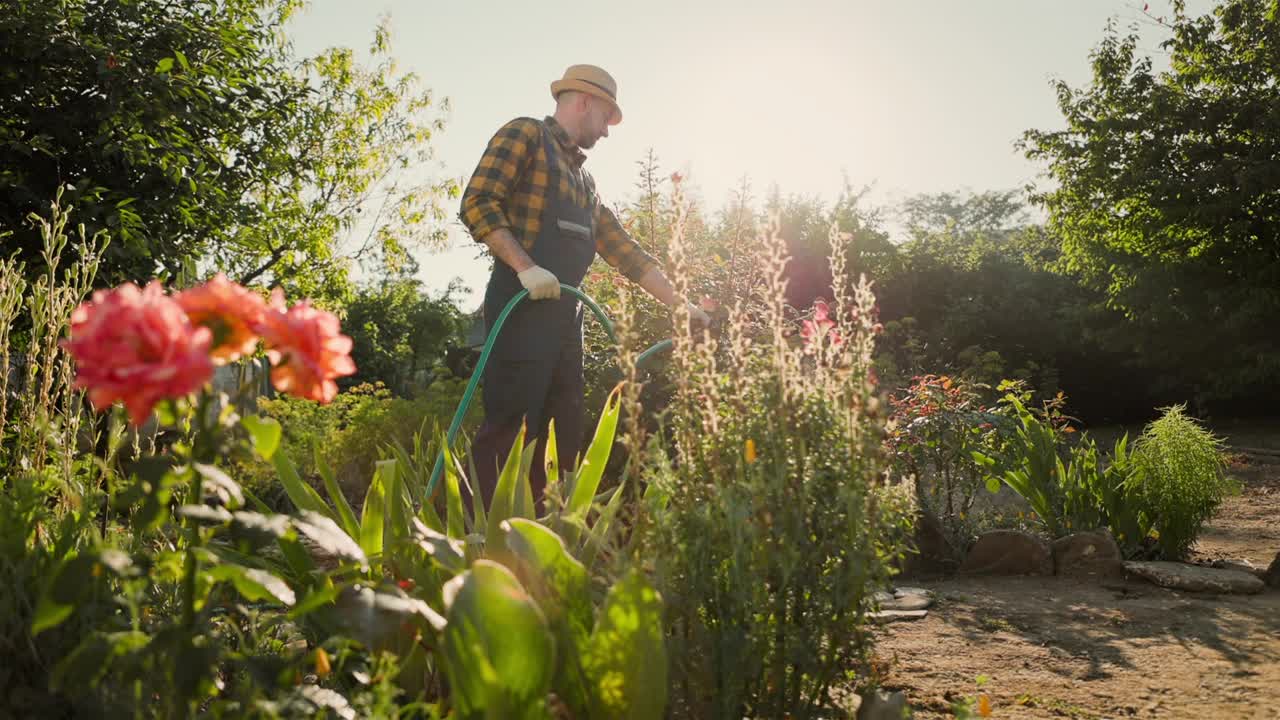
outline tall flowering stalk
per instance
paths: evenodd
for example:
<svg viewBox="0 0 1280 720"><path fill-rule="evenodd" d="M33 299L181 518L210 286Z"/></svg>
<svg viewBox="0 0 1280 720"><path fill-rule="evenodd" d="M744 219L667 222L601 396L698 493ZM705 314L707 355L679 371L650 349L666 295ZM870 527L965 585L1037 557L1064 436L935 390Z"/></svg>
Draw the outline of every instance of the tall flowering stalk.
<svg viewBox="0 0 1280 720"><path fill-rule="evenodd" d="M675 677L700 680L676 683L677 717L813 717L820 715L830 687L865 661L872 642L865 614L872 605L871 595L892 575L889 560L901 553L908 519L906 494L882 481L888 463L880 447L885 425L870 367L876 324L870 281L849 282L843 262L833 258L835 305L823 303L803 317L786 303L788 253L776 216L761 230L754 262L763 280L752 299L735 301L723 340L678 333L674 349L677 388L667 421L678 442L674 459L653 455L646 474L653 487L646 546L668 602ZM677 224L671 242L673 284L680 289L689 270L679 210L684 198L676 194Z"/></svg>

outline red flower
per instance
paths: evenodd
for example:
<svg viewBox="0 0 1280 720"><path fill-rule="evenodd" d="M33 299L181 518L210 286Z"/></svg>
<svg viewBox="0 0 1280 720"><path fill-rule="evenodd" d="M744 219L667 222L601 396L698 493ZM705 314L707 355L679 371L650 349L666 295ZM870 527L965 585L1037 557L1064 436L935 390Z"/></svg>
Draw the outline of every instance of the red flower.
<svg viewBox="0 0 1280 720"><path fill-rule="evenodd" d="M103 411L116 401L122 401L134 425L144 424L159 400L184 396L196 390L212 377L213 366L209 356L211 333L207 328L193 326L182 308L166 295L158 282L153 281L143 290L131 282L109 291L95 291L91 301L82 304L72 313L70 337L60 345L75 358L77 365L75 388L87 388L89 399L98 411Z"/></svg>
<svg viewBox="0 0 1280 720"><path fill-rule="evenodd" d="M185 310L190 321L195 325L209 328L213 338L212 354L216 365L233 361L242 356L253 352L258 340L256 329L262 322L265 304L261 297L241 286L228 280L224 274L219 273L203 285L181 292L174 296L174 300Z"/></svg>
<svg viewBox="0 0 1280 720"><path fill-rule="evenodd" d="M276 287L258 330L268 348L267 354L273 366L271 377L276 390L328 404L337 393L335 378L354 373L356 368L350 356L352 340L339 332L339 321L333 314L313 307L309 301L303 301L286 310L282 291Z"/></svg>

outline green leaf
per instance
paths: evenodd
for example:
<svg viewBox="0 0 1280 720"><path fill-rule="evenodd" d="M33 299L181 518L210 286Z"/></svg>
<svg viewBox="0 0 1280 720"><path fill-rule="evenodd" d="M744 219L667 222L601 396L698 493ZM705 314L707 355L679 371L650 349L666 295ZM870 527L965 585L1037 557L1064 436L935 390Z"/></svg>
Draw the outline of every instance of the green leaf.
<svg viewBox="0 0 1280 720"><path fill-rule="evenodd" d="M263 418L252 415L248 415L242 418L241 423L248 432L255 451L265 460L271 460L279 446L282 435L282 428L279 422L272 418Z"/></svg>
<svg viewBox="0 0 1280 720"><path fill-rule="evenodd" d="M312 591L292 608L288 615L291 620L296 620L332 603L339 596L340 588L336 586L330 585Z"/></svg>
<svg viewBox="0 0 1280 720"><path fill-rule="evenodd" d="M466 515L463 507L457 466L450 450L441 436L441 440L444 456L447 523L448 536L455 538L463 538L466 534Z"/></svg>
<svg viewBox="0 0 1280 720"><path fill-rule="evenodd" d="M1001 480L993 476L987 476L985 480L986 489L991 493L995 494L999 492L1002 486Z"/></svg>
<svg viewBox="0 0 1280 720"><path fill-rule="evenodd" d="M441 642L443 664L460 717L524 718L545 716L545 699L550 689L555 656L554 641L543 614L512 573L501 565L484 559L476 561L471 570L449 581L443 591L446 608L446 622Z"/></svg>
<svg viewBox="0 0 1280 720"><path fill-rule="evenodd" d="M428 527L416 517L413 521L413 539L425 552L444 568L452 573L462 573L466 568L465 548L460 540L449 537Z"/></svg>
<svg viewBox="0 0 1280 720"><path fill-rule="evenodd" d="M513 564L520 580L533 597L544 614L556 640L556 665L554 686L558 695L571 707L583 712L587 709L588 701L581 654L590 635L593 621L589 576L584 566L570 554L562 539L551 530L531 520L514 518L505 524L507 528L506 544L513 554Z"/></svg>
<svg viewBox="0 0 1280 720"><path fill-rule="evenodd" d="M298 532L307 537L323 551L364 566L368 565L368 560L360 545L340 528L330 517L304 510L293 523Z"/></svg>
<svg viewBox="0 0 1280 720"><path fill-rule="evenodd" d="M314 448L314 463L321 477L330 500L336 510L344 531L353 537L360 537L360 524L336 479L329 464L324 460L317 444Z"/></svg>
<svg viewBox="0 0 1280 720"><path fill-rule="evenodd" d="M182 52L175 49L173 54L184 71L190 71L190 66L186 57Z"/></svg>
<svg viewBox="0 0 1280 720"><path fill-rule="evenodd" d="M378 592L366 587L345 588L336 602L336 609L344 630L354 638L372 649L385 648L398 648L403 651L408 651L407 641L412 641L412 633L405 633L405 623L423 623L431 629L437 631L445 627L446 619L424 602L401 592Z"/></svg>
<svg viewBox="0 0 1280 720"><path fill-rule="evenodd" d="M96 553L84 553L68 559L63 562L39 599L34 615L31 632L35 636L64 622L72 613L76 603L94 582L95 573L101 572Z"/></svg>
<svg viewBox="0 0 1280 720"><path fill-rule="evenodd" d="M372 557L380 555L383 551L387 474L395 472L395 461L379 461L364 500L362 510L360 544L367 556Z"/></svg>
<svg viewBox="0 0 1280 720"><path fill-rule="evenodd" d="M223 563L210 569L207 574L216 581L230 581L245 599L251 602L258 602L266 600L274 600L291 607L297 600L294 591L281 579L264 570Z"/></svg>
<svg viewBox="0 0 1280 720"><path fill-rule="evenodd" d="M611 452L614 441L621 408L621 384L610 393L597 426L596 432L579 469L577 480L566 513L585 517L591 506L600 483Z"/></svg>
<svg viewBox="0 0 1280 720"><path fill-rule="evenodd" d="M289 499L299 511L308 511L317 513L336 520L336 516L316 491L308 484L302 481L293 463L288 459L283 452L274 456L274 463L279 477Z"/></svg>
<svg viewBox="0 0 1280 720"><path fill-rule="evenodd" d="M515 505L515 493L518 485L517 480L522 465L525 434L525 428L523 424L514 441L498 479L493 497L487 514L486 547L489 552L501 547L504 535L501 524L512 517Z"/></svg>
<svg viewBox="0 0 1280 720"><path fill-rule="evenodd" d="M174 58L170 57L160 59L155 67L155 73L162 74L168 73L172 70L174 63Z"/></svg>
<svg viewBox="0 0 1280 720"><path fill-rule="evenodd" d="M233 480L222 470L215 466L198 463L194 463L193 468L202 478L202 490L205 495L214 497L224 506L235 509L244 505L245 499L239 484ZM203 498L195 500L203 503Z"/></svg>
<svg viewBox="0 0 1280 720"><path fill-rule="evenodd" d="M667 659L663 632L661 599L638 570L632 570L610 589L584 654L585 672L590 681L591 717L643 720L663 718L667 699Z"/></svg>

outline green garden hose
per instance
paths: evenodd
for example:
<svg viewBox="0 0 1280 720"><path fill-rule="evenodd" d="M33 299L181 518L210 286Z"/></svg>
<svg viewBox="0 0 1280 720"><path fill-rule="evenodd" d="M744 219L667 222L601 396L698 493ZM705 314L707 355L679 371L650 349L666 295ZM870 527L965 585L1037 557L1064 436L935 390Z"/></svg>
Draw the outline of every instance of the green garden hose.
<svg viewBox="0 0 1280 720"><path fill-rule="evenodd" d="M446 435L446 447L452 447L465 416L469 409L492 348L506 320L519 303L527 297L529 291L521 290L506 305L495 321ZM560 284L561 290L578 298L590 309L604 328L611 341L616 345L617 341L611 322L594 300L577 288L566 284ZM431 498L444 468L444 448L441 448L425 492L426 498ZM668 339L655 344L637 356L636 365L641 367L653 356L672 347L672 341Z"/></svg>

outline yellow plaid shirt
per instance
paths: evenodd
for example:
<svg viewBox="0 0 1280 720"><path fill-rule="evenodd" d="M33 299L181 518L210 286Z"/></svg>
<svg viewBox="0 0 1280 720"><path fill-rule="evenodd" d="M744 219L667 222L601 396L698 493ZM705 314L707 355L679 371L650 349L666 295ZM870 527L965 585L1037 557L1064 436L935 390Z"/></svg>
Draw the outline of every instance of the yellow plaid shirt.
<svg viewBox="0 0 1280 720"><path fill-rule="evenodd" d="M612 210L600 201L590 176L581 166L586 157L555 119L548 116L543 122L560 146L554 167L549 167L546 153L540 152L544 136L539 121L526 117L510 121L493 136L463 194L460 217L475 240L480 241L496 229L508 228L527 251L531 250L540 230L542 213L549 196L551 183L556 182L562 195L579 206L592 208L597 252L608 263L630 279L637 280L658 263L630 238Z"/></svg>

